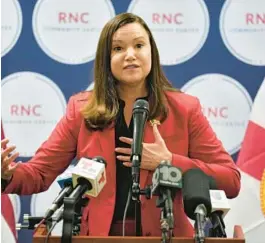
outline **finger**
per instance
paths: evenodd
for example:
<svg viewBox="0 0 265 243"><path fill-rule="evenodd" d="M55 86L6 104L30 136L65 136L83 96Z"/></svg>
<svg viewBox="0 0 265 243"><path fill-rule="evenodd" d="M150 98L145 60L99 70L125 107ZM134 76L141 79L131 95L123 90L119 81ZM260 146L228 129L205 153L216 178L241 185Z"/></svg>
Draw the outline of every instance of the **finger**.
<svg viewBox="0 0 265 243"><path fill-rule="evenodd" d="M131 149L129 148L115 148L115 150L116 152L130 155L131 153Z"/></svg>
<svg viewBox="0 0 265 243"><path fill-rule="evenodd" d="M4 163L2 160L1 167L2 172L7 171L8 171L9 165L9 163Z"/></svg>
<svg viewBox="0 0 265 243"><path fill-rule="evenodd" d="M8 158L4 159L2 159L1 168L4 172L5 171L9 169L9 167L14 160L19 156L19 153L17 152L15 153Z"/></svg>
<svg viewBox="0 0 265 243"><path fill-rule="evenodd" d="M1 141L1 148L4 148L7 144L9 141L10 140L6 138L2 140Z"/></svg>
<svg viewBox="0 0 265 243"><path fill-rule="evenodd" d="M8 170L10 165L19 155L19 153L17 152L15 153L8 158L7 157L4 159L2 159L1 168L4 172L5 171Z"/></svg>
<svg viewBox="0 0 265 243"><path fill-rule="evenodd" d="M121 161L128 162L130 162L130 156L126 156L118 155L117 158L118 159Z"/></svg>
<svg viewBox="0 0 265 243"><path fill-rule="evenodd" d="M132 167L132 164L129 162L124 162L123 165L127 167Z"/></svg>
<svg viewBox="0 0 265 243"><path fill-rule="evenodd" d="M9 171L12 172L12 175L13 173L17 168L18 167L20 166L22 162L20 161L14 164L15 165L10 165L9 167Z"/></svg>
<svg viewBox="0 0 265 243"><path fill-rule="evenodd" d="M119 140L123 142L131 145L133 141L133 139L125 137L121 137L118 139L121 139Z"/></svg>
<svg viewBox="0 0 265 243"><path fill-rule="evenodd" d="M15 160L19 155L19 152L16 152L10 156L7 160L8 162L9 160L9 164Z"/></svg>
<svg viewBox="0 0 265 243"><path fill-rule="evenodd" d="M160 143L164 143L164 141L157 127L157 124L155 124L153 125L153 129L155 140L155 141Z"/></svg>
<svg viewBox="0 0 265 243"><path fill-rule="evenodd" d="M19 167L22 162L20 160L19 162L12 164L14 165L9 164L7 169L6 170L2 170L1 173L1 178L6 179L7 179L7 180L11 178L15 170Z"/></svg>
<svg viewBox="0 0 265 243"><path fill-rule="evenodd" d="M1 152L1 156L2 160L6 157L14 150L15 150L16 146L12 145L14 146L11 146L5 149Z"/></svg>

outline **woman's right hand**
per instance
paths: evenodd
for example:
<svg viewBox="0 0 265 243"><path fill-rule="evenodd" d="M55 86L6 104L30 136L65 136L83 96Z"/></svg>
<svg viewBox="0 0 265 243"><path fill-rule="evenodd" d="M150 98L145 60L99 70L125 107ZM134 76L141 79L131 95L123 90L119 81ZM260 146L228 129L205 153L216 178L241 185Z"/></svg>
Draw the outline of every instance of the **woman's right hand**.
<svg viewBox="0 0 265 243"><path fill-rule="evenodd" d="M14 172L21 162L13 163L12 163L19 155L18 151L12 154L11 154L15 149L16 148L14 145L8 146L7 145L9 141L8 139L4 139L2 140L1 141L1 178L5 180L9 180L11 179Z"/></svg>

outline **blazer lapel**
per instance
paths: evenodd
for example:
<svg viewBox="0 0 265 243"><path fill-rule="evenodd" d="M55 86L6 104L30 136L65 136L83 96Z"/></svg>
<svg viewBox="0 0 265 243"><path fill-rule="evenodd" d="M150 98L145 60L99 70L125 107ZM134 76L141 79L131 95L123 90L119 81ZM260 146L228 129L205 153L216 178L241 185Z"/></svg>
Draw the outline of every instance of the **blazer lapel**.
<svg viewBox="0 0 265 243"><path fill-rule="evenodd" d="M106 159L107 165L109 168L109 172L112 179L112 181L116 181L116 168L115 147L115 133L114 126L110 126L112 127L106 129L102 132L98 131L98 139L102 156ZM154 142L154 138L153 129L149 121L146 124L144 133L143 142L148 143L152 143ZM140 186L142 190L146 185L149 172L148 170L141 170L140 175Z"/></svg>
<svg viewBox="0 0 265 243"><path fill-rule="evenodd" d="M102 131L97 131L98 135L98 140L100 148L101 154L106 160L107 164L107 171L109 171L111 177L111 181L116 182L116 167L115 148L115 140L114 127L112 126L109 128L105 129Z"/></svg>
<svg viewBox="0 0 265 243"><path fill-rule="evenodd" d="M144 133L143 142L146 143L152 143L154 142L154 138L153 129L149 121L146 124ZM140 185L141 189L145 189L143 188L145 187L147 183L147 179L149 172L148 170L141 170L140 175Z"/></svg>

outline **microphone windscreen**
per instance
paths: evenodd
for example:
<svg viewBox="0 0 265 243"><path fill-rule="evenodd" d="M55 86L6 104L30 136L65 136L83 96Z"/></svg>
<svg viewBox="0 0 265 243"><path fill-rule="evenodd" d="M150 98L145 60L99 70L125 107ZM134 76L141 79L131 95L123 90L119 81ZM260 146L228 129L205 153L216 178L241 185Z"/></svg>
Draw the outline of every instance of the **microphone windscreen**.
<svg viewBox="0 0 265 243"><path fill-rule="evenodd" d="M216 181L213 177L209 176L208 175L209 181L209 186L210 190L218 190L218 187Z"/></svg>
<svg viewBox="0 0 265 243"><path fill-rule="evenodd" d="M138 99L134 104L133 110L133 114L134 112L138 112L140 110L145 110L148 114L149 110L149 104L146 100L142 99Z"/></svg>
<svg viewBox="0 0 265 243"><path fill-rule="evenodd" d="M107 165L107 164L105 159L101 156L95 156L92 160L96 161L100 163L103 163L105 166L106 169Z"/></svg>
<svg viewBox="0 0 265 243"><path fill-rule="evenodd" d="M195 214L194 214L196 207L202 204L206 207L207 212L206 216L210 215L212 209L210 196L209 189L209 179L208 175L207 175L199 169L192 169L190 170L189 170L183 174L183 186L182 190L183 196L184 210L187 216L192 219L195 220Z"/></svg>

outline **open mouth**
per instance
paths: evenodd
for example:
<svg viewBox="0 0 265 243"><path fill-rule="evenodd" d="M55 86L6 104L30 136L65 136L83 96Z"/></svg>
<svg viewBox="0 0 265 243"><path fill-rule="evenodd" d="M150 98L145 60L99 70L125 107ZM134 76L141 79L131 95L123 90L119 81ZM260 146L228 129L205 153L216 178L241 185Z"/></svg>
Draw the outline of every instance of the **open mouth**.
<svg viewBox="0 0 265 243"><path fill-rule="evenodd" d="M139 67L138 65L127 65L127 67L126 65L124 69L135 69Z"/></svg>

